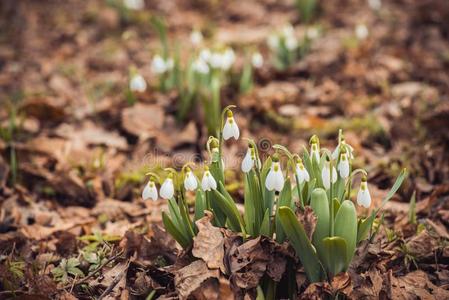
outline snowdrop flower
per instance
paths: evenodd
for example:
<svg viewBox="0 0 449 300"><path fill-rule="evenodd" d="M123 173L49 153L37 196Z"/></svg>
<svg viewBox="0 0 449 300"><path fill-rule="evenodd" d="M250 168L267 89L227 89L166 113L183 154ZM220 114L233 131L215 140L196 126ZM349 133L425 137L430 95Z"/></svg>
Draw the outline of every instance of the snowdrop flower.
<svg viewBox="0 0 449 300"><path fill-rule="evenodd" d="M315 158L318 163L320 162L320 156L319 141L317 136L313 135L310 141L311 146L310 155L311 159Z"/></svg>
<svg viewBox="0 0 449 300"><path fill-rule="evenodd" d="M133 75L129 83L129 87L132 92L145 92L146 88L147 88L147 84L145 80L140 74L135 74L137 75Z"/></svg>
<svg viewBox="0 0 449 300"><path fill-rule="evenodd" d="M368 29L365 24L358 24L355 29L355 34L358 40L364 40L368 37L369 33Z"/></svg>
<svg viewBox="0 0 449 300"><path fill-rule="evenodd" d="M345 147L341 150L340 159L337 167L340 175L343 179L345 179L349 176L350 168L348 157Z"/></svg>
<svg viewBox="0 0 449 300"><path fill-rule="evenodd" d="M201 185L203 190L206 191L216 190L217 186L217 183L213 176L211 174L208 167L206 165L205 169L204 176L203 174Z"/></svg>
<svg viewBox="0 0 449 300"><path fill-rule="evenodd" d="M269 36L267 40L267 43L270 49L275 50L279 48L280 40L278 35L274 34L273 34Z"/></svg>
<svg viewBox="0 0 449 300"><path fill-rule="evenodd" d="M152 61L151 68L152 72L156 74L162 74L166 72L167 70L167 66L165 60L159 55L155 55Z"/></svg>
<svg viewBox="0 0 449 300"><path fill-rule="evenodd" d="M326 188L324 189L329 189L330 187L331 179L330 162L328 161L327 160L324 164L321 174L324 187ZM337 173L335 167L332 166L332 183L334 184L337 180Z"/></svg>
<svg viewBox="0 0 449 300"><path fill-rule="evenodd" d="M288 50L295 50L298 46L298 42L295 36L287 36L285 40L285 45Z"/></svg>
<svg viewBox="0 0 449 300"><path fill-rule="evenodd" d="M254 149L251 144L248 148L247 152L243 160L242 159L241 168L242 172L247 173L253 168L255 161L255 153Z"/></svg>
<svg viewBox="0 0 449 300"><path fill-rule="evenodd" d="M210 69L208 65L203 59L199 58L198 58L193 62L192 67L194 71L200 74L206 75L209 74Z"/></svg>
<svg viewBox="0 0 449 300"><path fill-rule="evenodd" d="M200 45L201 44L203 40L203 36L201 32L196 30L195 30L191 32L190 36L190 40L192 44L196 47Z"/></svg>
<svg viewBox="0 0 449 300"><path fill-rule="evenodd" d="M174 194L173 175L174 174L170 173L163 183L160 189L160 196L165 199L170 199L172 198Z"/></svg>
<svg viewBox="0 0 449 300"><path fill-rule="evenodd" d="M371 9L376 10L376 11L380 10L382 5L381 0L368 0L367 2Z"/></svg>
<svg viewBox="0 0 449 300"><path fill-rule="evenodd" d="M294 29L292 25L290 24L286 25L282 28L282 31L281 31L285 38L289 37L294 36L295 32L294 34Z"/></svg>
<svg viewBox="0 0 449 300"><path fill-rule="evenodd" d="M360 186L360 188L357 195L357 204L366 208L369 208L371 204L371 197L368 189L367 178L364 176L362 179Z"/></svg>
<svg viewBox="0 0 449 300"><path fill-rule="evenodd" d="M199 57L205 62L210 62L211 56L211 51L207 48L205 48L200 51Z"/></svg>
<svg viewBox="0 0 449 300"><path fill-rule="evenodd" d="M193 173L190 168L186 168L186 172L184 182L184 186L187 191L194 191L196 190L198 186L198 182L196 177Z"/></svg>
<svg viewBox="0 0 449 300"><path fill-rule="evenodd" d="M145 0L124 0L124 4L126 8L133 10L140 10L144 9L145 4L144 1Z"/></svg>
<svg viewBox="0 0 449 300"><path fill-rule="evenodd" d="M254 68L261 68L263 66L264 60L262 55L258 52L252 54L251 61Z"/></svg>
<svg viewBox="0 0 449 300"><path fill-rule="evenodd" d="M306 35L308 39L313 40L319 37L319 30L315 27L311 27L306 30Z"/></svg>
<svg viewBox="0 0 449 300"><path fill-rule="evenodd" d="M309 182L310 178L309 174L307 170L304 166L301 159L298 159L296 165L296 176L297 174L299 184L302 184L304 181Z"/></svg>
<svg viewBox="0 0 449 300"><path fill-rule="evenodd" d="M341 149L345 149L346 150L348 154L348 158L351 160L354 159L353 151L354 151L353 147L345 142L344 138L342 138L338 145L335 149L332 154L332 159L337 160L338 156L339 157Z"/></svg>
<svg viewBox="0 0 449 300"><path fill-rule="evenodd" d="M225 124L223 128L223 139L226 140L230 139L232 136L236 140L239 138L240 132L238 127L233 116L232 110L228 110L227 113L227 119Z"/></svg>
<svg viewBox="0 0 449 300"><path fill-rule="evenodd" d="M222 57L221 68L225 71L229 70L234 63L235 61L235 55L234 51L230 48L227 48L223 54L222 53Z"/></svg>
<svg viewBox="0 0 449 300"><path fill-rule="evenodd" d="M158 199L158 192L155 183L151 177L150 179L142 192L142 196L143 200L151 199L155 201Z"/></svg>
<svg viewBox="0 0 449 300"><path fill-rule="evenodd" d="M222 54L217 52L212 52L214 53L211 53L209 60L210 65L214 68L219 69L217 68L222 68L223 62L223 58Z"/></svg>
<svg viewBox="0 0 449 300"><path fill-rule="evenodd" d="M266 178L265 185L265 186L269 191L273 191L274 190L278 192L282 191L284 184L284 178L280 165L279 161L275 158L273 156L273 162L271 166L271 168Z"/></svg>

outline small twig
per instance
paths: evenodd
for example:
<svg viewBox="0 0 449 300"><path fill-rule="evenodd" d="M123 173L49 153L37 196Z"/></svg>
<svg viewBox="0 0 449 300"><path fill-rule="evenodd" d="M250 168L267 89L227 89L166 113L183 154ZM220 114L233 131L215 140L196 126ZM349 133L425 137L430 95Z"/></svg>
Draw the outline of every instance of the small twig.
<svg viewBox="0 0 449 300"><path fill-rule="evenodd" d="M126 273L127 272L121 272L120 274L115 277L113 281L100 296L98 299L99 300L103 299L104 297L108 295L121 280ZM126 268L124 269L127 269L129 265L130 261L128 260L126 264Z"/></svg>
<svg viewBox="0 0 449 300"><path fill-rule="evenodd" d="M85 277L80 280L80 281L69 284L62 287L57 290L64 290L72 287L72 289L75 285L79 285L84 283L92 277L107 265L111 262L115 260L121 256L124 252L125 251L122 251L110 258L96 269Z"/></svg>

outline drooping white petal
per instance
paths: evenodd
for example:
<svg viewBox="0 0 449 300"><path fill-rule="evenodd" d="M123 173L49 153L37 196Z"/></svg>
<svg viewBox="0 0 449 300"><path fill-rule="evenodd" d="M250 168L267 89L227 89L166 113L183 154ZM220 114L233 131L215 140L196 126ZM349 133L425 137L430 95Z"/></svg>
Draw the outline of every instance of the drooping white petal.
<svg viewBox="0 0 449 300"><path fill-rule="evenodd" d="M190 171L188 171L185 176L184 182L184 186L186 190L191 191L193 191L197 189L198 185L197 179L194 174Z"/></svg>
<svg viewBox="0 0 449 300"><path fill-rule="evenodd" d="M308 173L307 169L305 169L303 165L297 164L296 169L296 175L297 173L299 183L302 184L305 180L307 183L310 179L309 173Z"/></svg>
<svg viewBox="0 0 449 300"><path fill-rule="evenodd" d="M279 48L280 40L278 36L274 34L273 34L269 36L267 40L267 43L270 49L275 50Z"/></svg>
<svg viewBox="0 0 449 300"><path fill-rule="evenodd" d="M223 58L222 54L217 52L213 52L210 57L209 62L212 67L216 69L221 68L222 68Z"/></svg>
<svg viewBox="0 0 449 300"><path fill-rule="evenodd" d="M254 52L251 58L251 62L254 68L261 68L263 66L264 60L262 55L258 52L255 53Z"/></svg>
<svg viewBox="0 0 449 300"><path fill-rule="evenodd" d="M199 58L193 62L192 67L194 71L201 74L206 75L208 74L210 70L209 66L203 59Z"/></svg>
<svg viewBox="0 0 449 300"><path fill-rule="evenodd" d="M324 167L323 167L321 175L322 177L323 184L325 188L325 189L329 189L330 187L331 178L330 169L329 163L325 163ZM337 173L335 167L332 167L332 183L335 183L337 180Z"/></svg>
<svg viewBox="0 0 449 300"><path fill-rule="evenodd" d="M270 191L271 191L275 190L279 192L282 191L284 184L284 178L279 162L274 162L272 165L270 170L266 178L265 185L266 188Z"/></svg>
<svg viewBox="0 0 449 300"><path fill-rule="evenodd" d="M137 74L133 76L132 77L129 84L129 86L130 90L134 92L143 92L146 90L147 86L147 84L145 80L140 74Z"/></svg>
<svg viewBox="0 0 449 300"><path fill-rule="evenodd" d="M368 188L367 183L362 181L360 188L357 195L357 204L366 208L369 208L371 204L371 197Z"/></svg>
<svg viewBox="0 0 449 300"><path fill-rule="evenodd" d="M376 11L381 9L382 4L381 0L368 0L368 5L369 5L371 9L376 10Z"/></svg>
<svg viewBox="0 0 449 300"><path fill-rule="evenodd" d="M207 48L201 50L199 56L202 60L206 62L210 62L211 55L211 51Z"/></svg>
<svg viewBox="0 0 449 300"><path fill-rule="evenodd" d="M341 155L340 161L338 165L338 170L341 177L345 179L349 176L350 168L346 152Z"/></svg>
<svg viewBox="0 0 449 300"><path fill-rule="evenodd" d="M201 185L203 190L205 191L209 191L214 190L217 188L217 184L214 178L209 171L205 171L202 180Z"/></svg>
<svg viewBox="0 0 449 300"><path fill-rule="evenodd" d="M156 186L154 182L153 181L149 181L146 185L142 193L142 196L143 200L151 199L155 201L156 200L158 199L158 194Z"/></svg>
<svg viewBox="0 0 449 300"><path fill-rule="evenodd" d="M285 45L288 50L295 50L298 46L298 40L293 36L288 36L290 37L286 37L285 41Z"/></svg>
<svg viewBox="0 0 449 300"><path fill-rule="evenodd" d="M254 161L252 157L251 150L252 149L248 148L247 152L243 160L242 159L241 168L242 172L246 173L250 171L253 167L254 165Z"/></svg>
<svg viewBox="0 0 449 300"><path fill-rule="evenodd" d="M221 64L221 68L225 71L229 70L235 61L235 55L234 51L230 48L227 48L223 54L221 60L222 60Z"/></svg>
<svg viewBox="0 0 449 300"><path fill-rule="evenodd" d="M224 140L227 140L231 138L232 137L237 140L239 138L240 132L238 127L233 117L228 117L225 124L223 128L223 136Z"/></svg>
<svg viewBox="0 0 449 300"><path fill-rule="evenodd" d="M167 178L163 183L160 189L160 196L165 199L170 199L173 197L174 193L174 187L172 178Z"/></svg>

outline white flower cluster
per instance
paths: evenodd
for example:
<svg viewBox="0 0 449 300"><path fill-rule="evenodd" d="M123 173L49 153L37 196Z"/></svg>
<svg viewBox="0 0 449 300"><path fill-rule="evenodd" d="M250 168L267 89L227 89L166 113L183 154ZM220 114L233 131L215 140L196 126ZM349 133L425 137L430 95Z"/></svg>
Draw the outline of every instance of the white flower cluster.
<svg viewBox="0 0 449 300"><path fill-rule="evenodd" d="M324 188L329 190L332 184L336 183L339 177L345 181L350 179L350 162L353 158L353 148L349 145L341 138L337 147L330 157L320 156L320 148L318 138L313 136L310 143L310 157L312 164L321 165L320 162L324 159L321 170L321 178ZM272 191L281 192L284 187L285 179L277 153L272 156L272 163L265 180L265 186L267 190ZM232 111L228 109L225 123L222 132L222 138L227 141L231 138L238 139L240 135L240 131L238 126L235 121ZM241 166L242 172L247 173L256 168L260 170L261 163L256 156L256 150L250 142L245 156L242 161ZM361 181L360 188L357 195L357 201L358 205L368 208L371 203L371 197L369 191L366 177L364 176ZM310 174L299 157L296 158L295 173L297 184L302 184L310 181ZM201 182L201 187L203 191L217 190L217 182L206 165ZM170 173L163 183L160 190L160 196L165 199L170 199L174 196L173 173ZM198 187L198 180L188 166L184 172L184 188L188 191L195 191ZM143 190L142 197L144 200L149 199L157 200L158 196L154 178L150 176L150 180ZM333 161L338 161L337 168L332 165ZM211 152L218 152L218 148L214 148ZM340 159L333 159L335 155Z"/></svg>
<svg viewBox="0 0 449 300"><path fill-rule="evenodd" d="M269 47L273 50L277 50L282 47L283 43L287 49L291 51L297 49L299 45L298 40L296 37L294 29L292 25L288 24L283 27L279 32L275 32L275 33L269 36L267 42Z"/></svg>
<svg viewBox="0 0 449 300"><path fill-rule="evenodd" d="M129 84L129 89L133 92L137 92L144 93L147 87L147 84L143 76L139 74L134 74L131 78Z"/></svg>

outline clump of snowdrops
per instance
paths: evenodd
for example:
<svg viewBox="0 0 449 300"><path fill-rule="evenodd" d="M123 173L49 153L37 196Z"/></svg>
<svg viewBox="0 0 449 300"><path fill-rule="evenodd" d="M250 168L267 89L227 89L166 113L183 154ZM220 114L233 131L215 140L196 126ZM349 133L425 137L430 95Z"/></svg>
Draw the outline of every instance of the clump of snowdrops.
<svg viewBox="0 0 449 300"><path fill-rule="evenodd" d="M183 248L188 248L192 243L197 230L194 222L204 216L206 210L213 212L213 222L215 226L227 228L242 235L246 240L262 235L275 239L279 243L289 240L302 264L309 280L313 282L329 279L348 268L354 255L358 243L367 238L382 207L395 193L399 188L406 176L407 171L403 170L380 207L375 209L367 216L358 216L355 204L364 208L365 214L371 205L371 198L368 185L368 173L362 169L353 170L354 150L345 140L342 132L339 133L338 145L333 152L321 147L317 136L312 136L309 149L304 148L301 154L293 154L282 145L273 145L274 153L262 162L256 143L249 138L247 152L241 163L244 183L244 214L240 214L235 201L225 188L226 181L224 164L221 153L225 141L231 139L238 140L241 135L230 105L222 113L222 125L218 137L211 136L206 145L209 155L208 160L203 167L203 176L199 179L193 174L194 163L187 163L179 172L173 169L166 169L167 175L163 182L156 174L148 173L149 180L142 193L143 199L157 200L159 196L168 201L169 211L163 213L163 222L166 229ZM316 228L310 240L307 235L303 225L295 215L311 209L317 218ZM186 200L190 197L194 197L194 216L190 216ZM359 182L358 190L354 190L353 182ZM162 182L158 195L157 185Z"/></svg>

